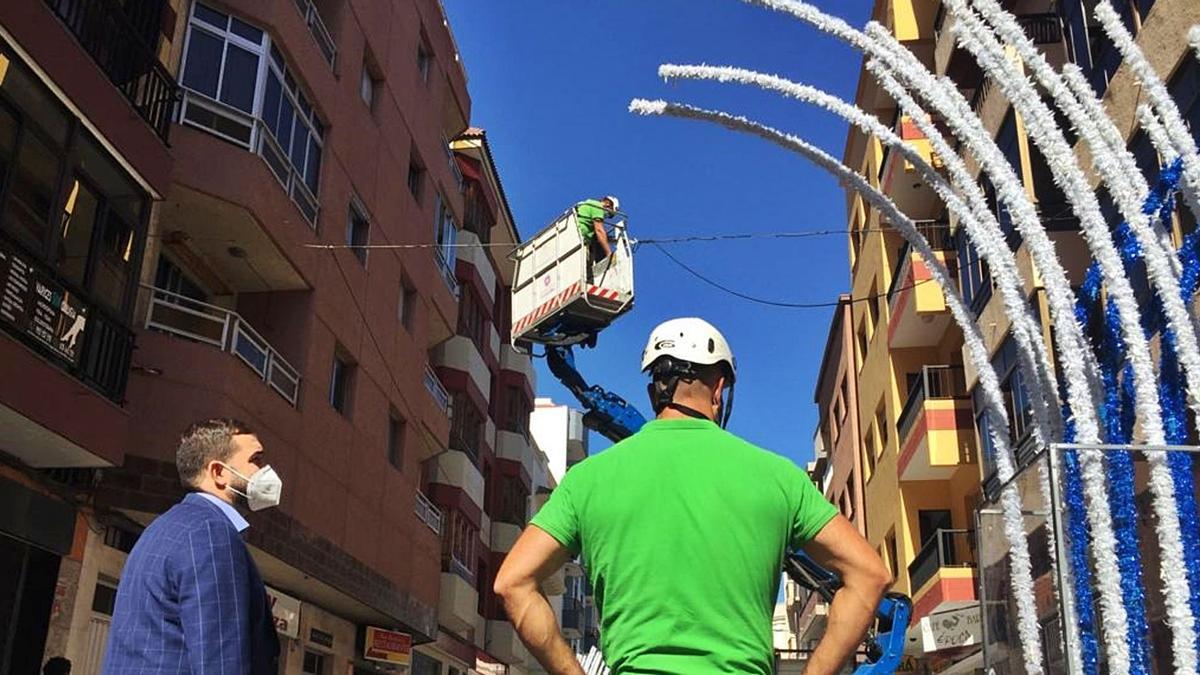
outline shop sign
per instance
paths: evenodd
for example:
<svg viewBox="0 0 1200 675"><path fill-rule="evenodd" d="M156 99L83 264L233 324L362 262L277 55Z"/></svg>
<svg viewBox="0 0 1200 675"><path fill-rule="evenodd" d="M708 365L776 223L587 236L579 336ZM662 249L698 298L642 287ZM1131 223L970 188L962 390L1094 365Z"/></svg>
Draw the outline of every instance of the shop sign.
<svg viewBox="0 0 1200 675"><path fill-rule="evenodd" d="M982 618L978 605L973 605L968 607L923 617L920 622L924 652L929 653L954 648L981 644L981 626Z"/></svg>
<svg viewBox="0 0 1200 675"><path fill-rule="evenodd" d="M43 344L56 354L74 365L78 365L88 316L88 309L79 298L69 292L51 276L42 271L0 239L0 320Z"/></svg>
<svg viewBox="0 0 1200 675"><path fill-rule="evenodd" d="M364 650L364 659L394 664L406 665L410 663L412 647L412 638L410 634L391 631L371 626L366 627Z"/></svg>
<svg viewBox="0 0 1200 675"><path fill-rule="evenodd" d="M298 639L301 601L268 586L266 590L275 627L278 633L294 639Z"/></svg>

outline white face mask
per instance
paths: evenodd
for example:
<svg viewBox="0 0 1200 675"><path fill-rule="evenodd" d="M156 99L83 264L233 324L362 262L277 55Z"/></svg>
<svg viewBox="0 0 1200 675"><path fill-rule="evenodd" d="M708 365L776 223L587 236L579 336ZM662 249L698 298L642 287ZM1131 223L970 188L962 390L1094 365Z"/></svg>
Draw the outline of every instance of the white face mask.
<svg viewBox="0 0 1200 675"><path fill-rule="evenodd" d="M250 511L258 511L278 505L281 499L282 485L282 480L270 465L261 468L248 478L227 464L222 464L230 471L248 482L245 494L230 485L229 489L245 498Z"/></svg>

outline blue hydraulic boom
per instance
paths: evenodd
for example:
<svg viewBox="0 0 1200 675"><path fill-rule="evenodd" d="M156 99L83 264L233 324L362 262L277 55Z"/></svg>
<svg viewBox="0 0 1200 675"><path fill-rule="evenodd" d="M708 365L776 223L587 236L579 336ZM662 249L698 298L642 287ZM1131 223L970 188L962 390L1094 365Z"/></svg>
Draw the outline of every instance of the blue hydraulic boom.
<svg viewBox="0 0 1200 675"><path fill-rule="evenodd" d="M576 368L571 346L546 345L545 353L549 370L576 398L585 410L583 424L615 443L636 433L646 421L642 414L622 398L598 385L589 385ZM857 666L854 675L881 675L894 673L900 664L905 644L905 635L912 612L911 600L902 594L889 593L882 600L876 611L876 621L865 642L865 661ZM785 563L785 572L797 583L819 594L828 602L832 602L835 593L842 585L840 577L822 567L801 550L789 555Z"/></svg>

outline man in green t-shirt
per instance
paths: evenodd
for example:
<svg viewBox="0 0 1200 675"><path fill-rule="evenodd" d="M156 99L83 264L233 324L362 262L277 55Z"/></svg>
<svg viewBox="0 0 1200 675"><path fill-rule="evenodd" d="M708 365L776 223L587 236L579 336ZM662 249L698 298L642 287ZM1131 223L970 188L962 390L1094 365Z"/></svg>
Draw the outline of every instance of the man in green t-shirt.
<svg viewBox="0 0 1200 675"><path fill-rule="evenodd" d="M771 673L773 668L772 618L785 554L800 548L840 575L844 583L831 604L826 634L808 661L806 674L836 673L860 643L891 577L877 553L819 492L807 475L787 459L756 447L723 430L732 408L735 361L723 336L705 320L687 318L667 321L652 332L641 362L653 379L647 390L657 417L633 436L572 468L515 544L497 574L494 586L525 645L549 673L577 675L583 672L561 634L552 611L538 586L573 555L582 555L600 613L602 650L613 673Z"/></svg>
<svg viewBox="0 0 1200 675"><path fill-rule="evenodd" d="M599 200L593 199L584 200L574 206L579 230L588 248L591 262L598 262L612 256L612 251L604 225L605 219L613 216L619 208L619 200L614 196L608 195Z"/></svg>

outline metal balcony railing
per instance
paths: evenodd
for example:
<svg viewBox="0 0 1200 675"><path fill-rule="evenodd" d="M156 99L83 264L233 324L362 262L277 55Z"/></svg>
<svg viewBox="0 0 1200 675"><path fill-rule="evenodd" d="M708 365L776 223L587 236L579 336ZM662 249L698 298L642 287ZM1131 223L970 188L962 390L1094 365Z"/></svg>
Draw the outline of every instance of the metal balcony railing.
<svg viewBox="0 0 1200 675"><path fill-rule="evenodd" d="M952 365L930 365L924 367L909 393L897 421L898 433L902 447L927 400L968 398L962 366Z"/></svg>
<svg viewBox="0 0 1200 675"><path fill-rule="evenodd" d="M944 220L922 220L914 223L918 232L928 240L932 248L936 251L954 251L954 241L951 235L948 222ZM888 291L888 298L889 306L893 302L896 294L902 289L911 285L905 280L908 276L907 272L911 263L912 244L907 243L902 247L896 260Z"/></svg>
<svg viewBox="0 0 1200 675"><path fill-rule="evenodd" d="M1018 16L1018 21L1029 38L1037 45L1057 44L1063 41L1063 30L1060 16L1053 12L1031 14Z"/></svg>
<svg viewBox="0 0 1200 675"><path fill-rule="evenodd" d="M236 312L155 287L146 287L153 291L146 319L146 327L214 346L223 351L230 352L253 370L273 389L293 406L297 405L301 377L299 371L294 367Z"/></svg>
<svg viewBox="0 0 1200 675"><path fill-rule="evenodd" d="M914 592L918 590L943 568L971 568L977 566L976 547L973 530L938 529L933 536L923 545L908 568L911 588Z"/></svg>
<svg viewBox="0 0 1200 675"><path fill-rule="evenodd" d="M314 3L310 0L294 0L295 5L301 14L320 51L331 68L335 66L337 54L337 50L333 38L324 23Z"/></svg>
<svg viewBox="0 0 1200 675"><path fill-rule="evenodd" d="M424 383L426 388L440 409L449 415L450 409L450 395L432 368L427 364L425 368L424 379Z"/></svg>
<svg viewBox="0 0 1200 675"><path fill-rule="evenodd" d="M149 29L140 29L131 19L122 3L115 0L45 0L50 7L110 80L122 93L141 117L149 124L164 143L168 142L168 133L179 88L174 78L158 60L154 45L147 43Z"/></svg>
<svg viewBox="0 0 1200 675"><path fill-rule="evenodd" d="M432 531L440 536L442 524L442 514L439 508L426 496L419 490L416 494L416 505L414 511L418 518L428 526Z"/></svg>

